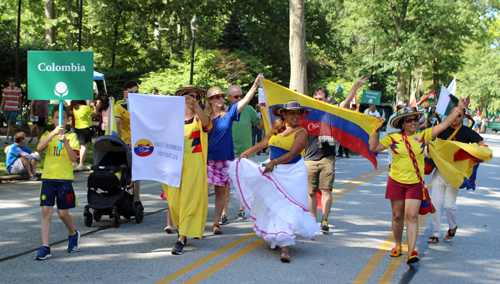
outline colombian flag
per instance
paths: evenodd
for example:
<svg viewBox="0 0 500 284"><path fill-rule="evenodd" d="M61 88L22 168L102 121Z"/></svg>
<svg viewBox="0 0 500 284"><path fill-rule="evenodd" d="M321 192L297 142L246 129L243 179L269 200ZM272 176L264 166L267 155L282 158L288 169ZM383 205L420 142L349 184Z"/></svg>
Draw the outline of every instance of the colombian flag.
<svg viewBox="0 0 500 284"><path fill-rule="evenodd" d="M268 116L268 121L270 125L279 118L272 115L272 110L276 107L282 107L286 101L297 100L301 106L312 111L306 118L301 120L300 125L306 129L309 135L326 136L331 136L343 146L365 157L371 161L373 165L377 168L377 162L375 154L369 150L369 139L371 134L381 126L382 122L378 118L328 104L298 93L263 78L263 90L265 94L266 104L268 108L266 113L263 112L263 117ZM267 125L266 130L269 129Z"/></svg>
<svg viewBox="0 0 500 284"><path fill-rule="evenodd" d="M477 143L469 144L455 141L451 141L440 139L436 139L428 147L429 151L428 158L432 158L436 166L453 187L460 188L475 189L475 182L476 174L479 163L484 162L489 162L492 158L492 150L487 147L477 145Z"/></svg>

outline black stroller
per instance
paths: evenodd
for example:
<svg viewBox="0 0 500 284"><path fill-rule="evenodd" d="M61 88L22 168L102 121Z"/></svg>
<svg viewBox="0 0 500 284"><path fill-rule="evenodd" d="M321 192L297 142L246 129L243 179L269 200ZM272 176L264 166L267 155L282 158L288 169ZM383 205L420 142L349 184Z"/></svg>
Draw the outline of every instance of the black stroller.
<svg viewBox="0 0 500 284"><path fill-rule="evenodd" d="M115 136L102 136L97 138L93 146L93 165L91 168L94 172L89 175L88 180L88 205L86 205L84 211L85 225L89 228L92 224L92 220L99 221L103 215L109 215L113 220L113 226L117 229L120 225L120 215L129 220L134 215L137 223L141 223L144 215L144 209L142 205L135 205L134 200L135 191L131 178L131 153L128 145L119 138ZM90 211L91 207L93 210L93 215ZM117 173L121 174L120 178ZM133 193L130 193L131 188Z"/></svg>

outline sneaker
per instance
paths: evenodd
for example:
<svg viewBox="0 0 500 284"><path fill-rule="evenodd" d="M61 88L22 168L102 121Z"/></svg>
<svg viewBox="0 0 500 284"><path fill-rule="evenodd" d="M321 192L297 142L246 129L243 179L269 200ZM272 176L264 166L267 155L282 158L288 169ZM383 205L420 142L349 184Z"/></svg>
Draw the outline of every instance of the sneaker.
<svg viewBox="0 0 500 284"><path fill-rule="evenodd" d="M326 220L322 220L321 223L321 227L323 231L329 231L328 221Z"/></svg>
<svg viewBox="0 0 500 284"><path fill-rule="evenodd" d="M237 215L237 219L240 220L244 220L245 218L245 214L243 210L239 210L239 213Z"/></svg>
<svg viewBox="0 0 500 284"><path fill-rule="evenodd" d="M183 252L184 245L181 241L177 241L171 251L172 254L175 255L181 255Z"/></svg>
<svg viewBox="0 0 500 284"><path fill-rule="evenodd" d="M30 179L28 180L33 181L38 181L39 180L38 176L34 175L28 178Z"/></svg>
<svg viewBox="0 0 500 284"><path fill-rule="evenodd" d="M50 258L51 256L50 248L48 247L43 246L37 253L37 254L35 258L37 260L45 260L46 258Z"/></svg>
<svg viewBox="0 0 500 284"><path fill-rule="evenodd" d="M176 226L171 226L169 225L165 227L164 230L166 233L170 234L176 232L178 230Z"/></svg>
<svg viewBox="0 0 500 284"><path fill-rule="evenodd" d="M80 232L76 230L75 229L76 234L73 236L69 236L69 238L68 253L73 253L77 251L78 249L79 240L80 236Z"/></svg>
<svg viewBox="0 0 500 284"><path fill-rule="evenodd" d="M219 225L224 225L228 224L227 216L226 215L222 215L219 222Z"/></svg>

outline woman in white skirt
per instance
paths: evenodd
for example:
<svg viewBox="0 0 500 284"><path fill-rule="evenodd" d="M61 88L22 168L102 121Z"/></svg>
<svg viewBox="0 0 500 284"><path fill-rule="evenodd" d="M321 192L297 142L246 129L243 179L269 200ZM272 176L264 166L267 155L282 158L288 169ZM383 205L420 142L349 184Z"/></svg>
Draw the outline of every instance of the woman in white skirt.
<svg viewBox="0 0 500 284"><path fill-rule="evenodd" d="M282 247L281 262L290 262L289 245L295 245L295 233L311 239L320 229L308 210L308 194L307 171L301 152L306 148L308 141L308 135L305 129L299 126L300 119L306 117L310 111L300 107L299 101L288 101L281 107L273 108L273 114L282 118L273 124L272 129L263 140L241 154L240 159L231 163L230 172L233 183L236 187L235 196L245 208L246 214L254 223L254 230L258 236L264 238L269 244L271 249ZM267 147L271 148L270 159L260 166L245 158Z"/></svg>

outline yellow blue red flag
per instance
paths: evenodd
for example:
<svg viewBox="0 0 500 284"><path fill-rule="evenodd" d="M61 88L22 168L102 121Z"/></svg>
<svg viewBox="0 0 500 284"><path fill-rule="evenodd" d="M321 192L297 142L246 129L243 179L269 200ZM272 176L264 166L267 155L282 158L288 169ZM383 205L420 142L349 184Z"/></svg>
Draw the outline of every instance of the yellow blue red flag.
<svg viewBox="0 0 500 284"><path fill-rule="evenodd" d="M105 135L108 135L117 136L117 127L115 118L114 113L114 107L113 107L115 104L114 98L110 97L109 100L109 109L108 107L109 113L108 124L107 124L105 132Z"/></svg>
<svg viewBox="0 0 500 284"><path fill-rule="evenodd" d="M282 107L286 101L297 100L301 106L312 111L305 119L301 119L300 125L306 129L309 135L326 136L331 136L343 146L365 157L377 168L376 154L369 150L369 140L372 133L381 126L382 122L378 118L335 106L326 103L296 92L265 79L263 79L263 89L266 97L267 113L270 125L280 117L274 116L272 110L276 107Z"/></svg>

